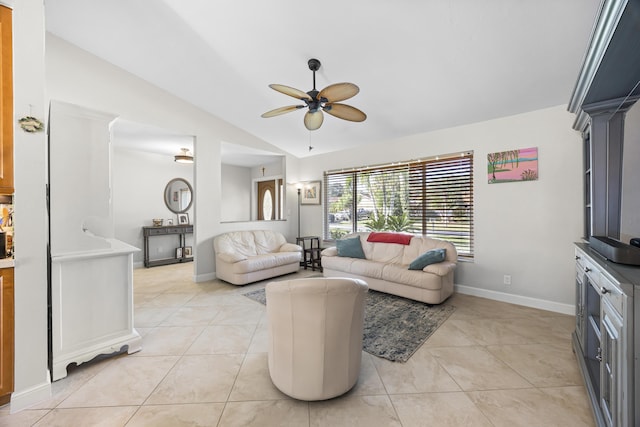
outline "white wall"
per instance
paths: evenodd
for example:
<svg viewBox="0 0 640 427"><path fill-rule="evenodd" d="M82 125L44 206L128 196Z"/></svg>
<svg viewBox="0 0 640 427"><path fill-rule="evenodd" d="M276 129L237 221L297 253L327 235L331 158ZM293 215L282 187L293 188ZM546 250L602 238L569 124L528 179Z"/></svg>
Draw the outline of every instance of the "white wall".
<svg viewBox="0 0 640 427"><path fill-rule="evenodd" d="M222 212L221 217L221 221L249 221L251 217L251 168L232 165L222 164L221 185L222 187L220 208Z"/></svg>
<svg viewBox="0 0 640 427"><path fill-rule="evenodd" d="M573 312L574 290L573 242L580 240L582 233L582 147L580 135L570 128L575 117L566 111L566 105L543 110L409 137L401 140L384 142L359 149L301 159L299 180L321 180L323 171L346 167L389 162L474 150L474 194L475 262L461 262L456 272L455 281L461 291L569 313ZM539 180L528 182L487 184L487 153L538 146L539 154ZM301 214L302 235L322 235L322 206L304 205ZM503 285L503 275L512 275L512 285Z"/></svg>
<svg viewBox="0 0 640 427"><path fill-rule="evenodd" d="M17 126L17 119L29 115L46 121L44 73L44 12L42 0L22 0L15 2L13 15L14 53L14 127L15 231L16 250L15 261L15 381L11 404L11 411L16 411L48 398L50 394L50 382L47 365L48 350L47 309L47 238L48 234L45 185L47 181L46 156L46 133L26 133Z"/></svg>
<svg viewBox="0 0 640 427"><path fill-rule="evenodd" d="M174 162L172 156L168 156L121 148L115 148L113 152L112 165L113 197L113 212L116 238L140 249L138 253L134 254L134 266L141 267L143 259L143 241L142 226L151 226L153 218L161 218L165 220L171 218L177 225L177 216L168 209L164 202L164 189L168 182L175 178L183 178L193 186L193 165ZM172 257L177 244L177 236L162 236L153 238L150 247L152 259ZM193 246L193 237L188 235L187 246ZM187 212L193 224L193 206Z"/></svg>

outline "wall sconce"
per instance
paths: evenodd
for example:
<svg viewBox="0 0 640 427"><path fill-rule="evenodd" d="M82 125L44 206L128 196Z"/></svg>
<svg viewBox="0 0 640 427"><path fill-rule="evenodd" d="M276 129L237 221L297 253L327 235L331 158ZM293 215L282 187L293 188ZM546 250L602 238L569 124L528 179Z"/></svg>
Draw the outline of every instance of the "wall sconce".
<svg viewBox="0 0 640 427"><path fill-rule="evenodd" d="M178 163L193 163L194 159L192 154L190 154L189 150L186 148L181 148L182 153L174 156L174 161Z"/></svg>

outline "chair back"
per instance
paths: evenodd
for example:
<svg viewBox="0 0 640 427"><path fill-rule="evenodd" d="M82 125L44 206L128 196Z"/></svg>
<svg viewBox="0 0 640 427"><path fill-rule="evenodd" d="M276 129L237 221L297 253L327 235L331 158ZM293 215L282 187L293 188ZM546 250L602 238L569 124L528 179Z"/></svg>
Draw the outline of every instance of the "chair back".
<svg viewBox="0 0 640 427"><path fill-rule="evenodd" d="M365 298L369 287L363 280L347 278L307 278L269 283L266 287L267 310L269 335L268 356L269 372L274 385L284 393L292 397L303 400L323 400L338 396L350 390L355 384L359 376L362 350Z"/></svg>

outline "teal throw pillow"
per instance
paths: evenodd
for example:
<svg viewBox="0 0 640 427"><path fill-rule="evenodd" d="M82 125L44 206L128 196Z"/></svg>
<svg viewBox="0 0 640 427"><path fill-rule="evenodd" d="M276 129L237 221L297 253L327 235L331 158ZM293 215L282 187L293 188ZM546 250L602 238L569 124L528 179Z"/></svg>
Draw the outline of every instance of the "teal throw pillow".
<svg viewBox="0 0 640 427"><path fill-rule="evenodd" d="M428 265L444 261L445 257L446 249L442 248L428 251L422 254L415 259L409 266L409 270L421 270Z"/></svg>
<svg viewBox="0 0 640 427"><path fill-rule="evenodd" d="M336 245L339 257L348 257L365 259L365 257L360 240L360 236L352 238L342 239L336 240Z"/></svg>

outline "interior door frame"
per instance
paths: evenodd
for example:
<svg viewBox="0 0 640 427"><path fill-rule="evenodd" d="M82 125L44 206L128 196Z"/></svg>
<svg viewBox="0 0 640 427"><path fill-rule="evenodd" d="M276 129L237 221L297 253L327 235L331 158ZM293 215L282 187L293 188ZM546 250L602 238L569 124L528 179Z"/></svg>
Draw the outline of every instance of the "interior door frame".
<svg viewBox="0 0 640 427"><path fill-rule="evenodd" d="M274 197L273 195L274 211L273 219L267 219L270 220L282 220L284 217L284 180L281 174L276 176L262 177L258 179L254 179L252 183L252 197L251 220L260 220L262 206L260 198L260 193L259 189L260 183L266 182L270 182L274 183Z"/></svg>

